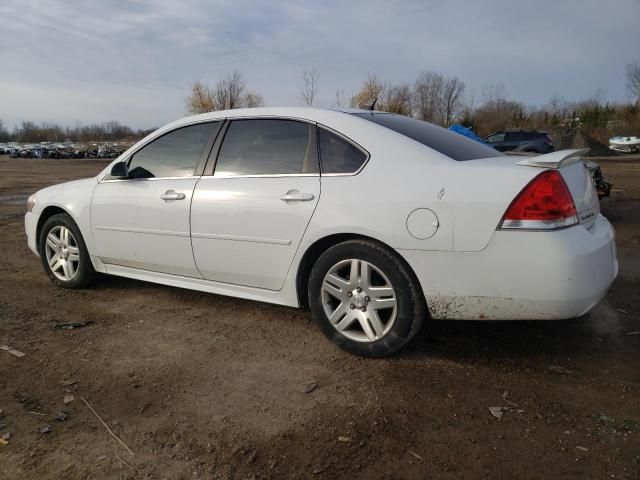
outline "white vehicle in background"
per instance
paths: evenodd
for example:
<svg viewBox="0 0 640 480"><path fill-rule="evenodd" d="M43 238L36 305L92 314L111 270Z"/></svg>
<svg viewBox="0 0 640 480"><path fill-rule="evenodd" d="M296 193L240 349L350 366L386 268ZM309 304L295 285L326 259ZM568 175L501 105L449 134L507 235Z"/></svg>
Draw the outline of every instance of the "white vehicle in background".
<svg viewBox="0 0 640 480"><path fill-rule="evenodd" d="M348 352L368 356L384 356L401 348L414 337L426 319L567 319L585 314L602 299L618 272L613 228L601 214L591 175L580 158L584 151L566 150L535 157L507 157L487 146L428 123L400 115L362 110L337 111L311 108L260 108L216 112L185 118L162 127L126 151L96 177L45 188L30 197L25 221L29 247L39 256L50 279L63 288L85 287L99 272L192 289L297 307L309 304L313 317L326 336Z"/></svg>
<svg viewBox="0 0 640 480"><path fill-rule="evenodd" d="M12 149L12 146L8 144L0 143L0 154L10 154Z"/></svg>
<svg viewBox="0 0 640 480"><path fill-rule="evenodd" d="M640 137L632 136L618 136L612 137L609 141L609 148L612 150L624 153L640 153Z"/></svg>

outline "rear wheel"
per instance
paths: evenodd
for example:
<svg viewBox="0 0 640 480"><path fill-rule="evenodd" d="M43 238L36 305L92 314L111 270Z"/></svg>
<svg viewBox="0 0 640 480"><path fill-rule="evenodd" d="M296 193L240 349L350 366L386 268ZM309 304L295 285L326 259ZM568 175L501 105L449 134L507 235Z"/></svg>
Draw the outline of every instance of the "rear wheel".
<svg viewBox="0 0 640 480"><path fill-rule="evenodd" d="M71 217L66 214L57 214L46 220L42 228L39 243L39 251L43 266L52 282L63 288L82 288L93 282L97 274L93 267L85 244L79 229Z"/></svg>
<svg viewBox="0 0 640 480"><path fill-rule="evenodd" d="M343 349L351 353L363 356L380 357L391 354L406 345L419 330L426 315L426 308L423 295L413 275L395 253L371 241L352 240L337 245L324 252L313 267L309 283L309 303L314 320L329 339Z"/></svg>

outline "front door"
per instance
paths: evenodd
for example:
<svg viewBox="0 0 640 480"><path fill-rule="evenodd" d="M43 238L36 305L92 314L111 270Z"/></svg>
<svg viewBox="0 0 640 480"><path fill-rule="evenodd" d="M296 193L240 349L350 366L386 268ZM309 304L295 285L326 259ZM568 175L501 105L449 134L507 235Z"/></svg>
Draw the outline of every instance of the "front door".
<svg viewBox="0 0 640 480"><path fill-rule="evenodd" d="M128 159L129 177L125 179L106 179L101 181L94 191L91 208L91 220L96 254L104 263L184 276L201 277L194 262L190 238L189 211L194 189L199 178L196 169L200 167L222 122L207 122L179 128L161 136L139 149Z"/></svg>
<svg viewBox="0 0 640 480"><path fill-rule="evenodd" d="M197 185L193 197L191 213L191 227L193 251L198 269L206 279L233 284L276 290L282 288L293 259L320 196L320 185L315 126L300 121L271 119L231 121L221 145L213 174L203 176Z"/></svg>

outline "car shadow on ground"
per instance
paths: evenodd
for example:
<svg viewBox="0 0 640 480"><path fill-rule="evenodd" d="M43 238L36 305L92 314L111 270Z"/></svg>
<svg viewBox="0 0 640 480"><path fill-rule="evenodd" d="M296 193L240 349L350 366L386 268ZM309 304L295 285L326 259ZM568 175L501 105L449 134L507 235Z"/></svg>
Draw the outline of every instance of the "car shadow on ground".
<svg viewBox="0 0 640 480"><path fill-rule="evenodd" d="M408 350L406 355L417 355L421 354L459 360L483 357L519 359L527 357L548 356L577 357L607 354L622 354L635 352L631 345L631 338L625 335L626 329L619 313L605 301L588 314L579 318L566 320L532 321L432 321L426 325Z"/></svg>
<svg viewBox="0 0 640 480"><path fill-rule="evenodd" d="M505 358L554 355L575 356L612 352L625 353L624 342L631 339L625 336L625 328L619 312L604 301L589 314L577 319L544 321L489 321L437 320L427 321L415 340L403 350L391 357L398 359L422 357L435 357L453 360L469 360L482 357ZM119 277L105 276L91 288L97 290L120 290L128 292L141 292L166 293L192 306L208 308L213 304L222 308L233 304L242 307L264 310L265 320L275 323L290 316L279 313L300 312L300 318L309 320L300 322L300 328L309 330L308 335L317 335L319 340L324 341L319 330L315 328L309 311L228 297L208 293L177 288Z"/></svg>

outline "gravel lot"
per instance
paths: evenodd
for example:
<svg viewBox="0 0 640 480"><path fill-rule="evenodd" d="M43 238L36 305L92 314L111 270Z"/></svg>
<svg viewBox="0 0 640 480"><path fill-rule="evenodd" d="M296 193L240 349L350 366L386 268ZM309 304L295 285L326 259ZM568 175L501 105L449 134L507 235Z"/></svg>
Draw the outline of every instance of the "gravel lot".
<svg viewBox="0 0 640 480"><path fill-rule="evenodd" d="M27 194L47 185L95 174L106 164L100 161L24 160L0 156L0 345L8 345L27 354L20 358L0 349L0 435L10 433L7 444L0 444L0 477L9 479L112 478L257 478L519 479L560 478L640 478L640 333L640 296L640 159L600 159L604 174L615 183L611 200L603 200L603 212L616 227L621 272L605 301L584 321L548 322L434 322L427 324L415 343L399 355L383 360L365 360L341 352L328 343L304 311L122 279L107 277L90 290L70 291L54 288L27 246L22 224ZM52 328L57 322L93 321L90 325L72 331ZM134 455L114 439L81 399L85 399ZM488 407L505 407L501 420L493 416ZM69 414L64 422L54 418L61 410Z"/></svg>

